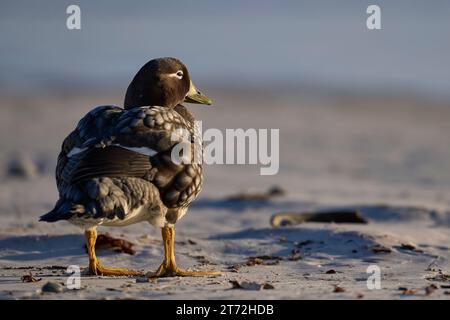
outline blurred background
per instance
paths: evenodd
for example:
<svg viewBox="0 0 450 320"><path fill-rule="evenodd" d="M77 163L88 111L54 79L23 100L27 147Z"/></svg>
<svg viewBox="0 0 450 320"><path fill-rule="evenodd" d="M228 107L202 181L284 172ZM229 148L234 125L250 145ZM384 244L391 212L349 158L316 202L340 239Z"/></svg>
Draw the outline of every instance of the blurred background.
<svg viewBox="0 0 450 320"><path fill-rule="evenodd" d="M280 170L278 175L261 177L258 166L207 166L203 197L219 197L239 190L264 189L276 184L288 190L288 195L298 200L340 203L388 201L450 206L450 153L448 140L450 135L450 2L417 0L375 1L350 0L342 1L213 1L209 0L185 1L70 1L48 0L36 2L20 0L0 3L0 151L1 174L5 181L0 192L1 212L7 212L32 203L35 216L50 208L57 196L53 175L57 155L62 141L83 115L96 105L113 104L121 105L128 83L139 68L150 59L162 56L175 56L185 62L199 88L216 100L213 108L191 107L198 119L204 120L204 128L280 128ZM367 30L367 6L374 3L381 7L382 30ZM75 3L81 7L81 30L67 30L66 7Z"/></svg>
<svg viewBox="0 0 450 320"><path fill-rule="evenodd" d="M115 86L123 89L137 68L152 57L176 56L185 61L199 81L218 86L229 85L241 88L259 88L263 85L289 86L297 88L301 85L343 89L388 90L408 90L416 93L449 97L450 80L448 59L450 51L450 2L443 0L433 1L432 6L425 0L367 1L361 0L331 1L213 1L209 0L189 1L148 1L142 0L120 1L103 0L91 1L68 1L48 0L37 2L19 0L1 3L1 84L3 89L46 90L70 87L110 89ZM382 9L382 31L371 31L366 28L366 8L375 1ZM71 4L80 5L82 15L82 28L78 32L66 29L66 7Z"/></svg>
<svg viewBox="0 0 450 320"><path fill-rule="evenodd" d="M0 298L48 298L39 294L40 283L32 284L19 279L29 272L46 280L65 281L64 265L87 265L81 230L69 223L38 223L38 217L52 209L58 197L54 174L57 157L64 138L74 129L78 121L95 106L112 104L122 106L126 88L136 72L150 59L165 56L176 56L186 64L197 87L215 101L214 106L187 105L205 128L280 129L279 172L272 176L261 176L259 165L204 165L204 189L177 226L177 258L181 266L222 270L227 277L209 280L200 278L138 284L124 280L83 279L83 289L76 293L66 292L53 297L98 299L155 297L164 299L203 298L287 299L316 298L409 298L417 288L418 298L448 298L448 286L441 285L450 279L450 45L450 1L446 0L272 0L188 0L184 1L112 0L77 0L0 1ZM144 223L124 228L109 228L105 231L136 244L136 256L107 251L100 253L105 265L155 271L163 255L160 234ZM350 210L368 220L368 224L307 223L291 228L271 228L271 215L281 212L319 212L332 210L337 217ZM383 269L383 290L366 290L366 265L375 263ZM274 283L273 290L231 290L230 280ZM373 3L381 7L381 31L366 28L367 7ZM67 30L67 6L75 4L81 7L81 30ZM277 265L266 263L250 258L275 256Z"/></svg>

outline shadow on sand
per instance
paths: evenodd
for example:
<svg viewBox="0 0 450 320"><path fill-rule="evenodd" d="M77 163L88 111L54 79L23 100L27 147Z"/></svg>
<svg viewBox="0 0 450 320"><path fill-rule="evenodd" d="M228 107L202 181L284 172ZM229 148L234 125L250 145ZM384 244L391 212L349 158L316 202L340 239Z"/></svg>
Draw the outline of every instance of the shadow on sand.
<svg viewBox="0 0 450 320"><path fill-rule="evenodd" d="M356 231L338 231L330 229L317 228L290 227L286 228L277 228L249 229L231 233L227 233L216 235L209 238L212 240L224 240L229 243L235 243L237 246L230 246L226 249L227 253L234 254L245 251L248 255L257 251L261 253L288 259L292 257L292 253L297 251L302 255L311 252L329 255L337 258L341 257L352 258L361 258L375 255L370 249L379 244L375 240L368 236ZM240 242L244 246L251 243L257 246L256 250L250 247L246 248L239 246Z"/></svg>
<svg viewBox="0 0 450 320"><path fill-rule="evenodd" d="M270 199L264 200L245 200L217 199L208 198L204 199L200 199L192 204L191 208L200 209L217 209L228 210L232 212L240 213L248 209L261 210L270 210L274 213L281 212L297 212L301 213L306 212L329 212L358 211L362 217L370 221L381 222L406 222L414 220L429 220L440 224L444 223L450 225L450 212L439 213L435 210L422 207L379 204L353 204L338 206L319 206L315 203L310 202L287 200L274 200Z"/></svg>
<svg viewBox="0 0 450 320"><path fill-rule="evenodd" d="M280 210L281 207L285 210L289 209L294 210L300 208L304 208L313 205L312 203L294 201L290 201L270 200L272 199L264 200L242 200L224 199L202 198L192 203L190 208L195 209L224 209L233 211L237 212L241 212L250 209L275 209Z"/></svg>
<svg viewBox="0 0 450 320"><path fill-rule="evenodd" d="M0 259L2 260L19 261L25 261L40 260L57 257L85 255L83 247L84 243L84 236L80 235L68 234L70 235L58 235L52 236L42 235L18 236L8 237L0 240L0 248L2 252Z"/></svg>

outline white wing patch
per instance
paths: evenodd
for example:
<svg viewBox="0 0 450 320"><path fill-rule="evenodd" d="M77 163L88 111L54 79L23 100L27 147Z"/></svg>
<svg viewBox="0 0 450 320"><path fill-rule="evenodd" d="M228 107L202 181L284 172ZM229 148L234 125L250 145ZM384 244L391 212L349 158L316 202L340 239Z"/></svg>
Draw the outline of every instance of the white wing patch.
<svg viewBox="0 0 450 320"><path fill-rule="evenodd" d="M147 147L128 147L117 144L113 146L115 146L119 147L132 151L145 155L150 156L150 157L155 155L156 153L157 155L157 151Z"/></svg>
<svg viewBox="0 0 450 320"><path fill-rule="evenodd" d="M71 157L82 152L86 151L89 148L81 148L75 147L70 150L70 151L67 155L67 157Z"/></svg>
<svg viewBox="0 0 450 320"><path fill-rule="evenodd" d="M123 146L119 144L113 144L110 146L114 146L129 150L135 152L145 155L149 156L150 157L156 155L158 152L153 149L146 147L131 147ZM73 147L67 155L69 158L75 155L85 151L89 149L90 148L83 148ZM97 147L100 148L102 147Z"/></svg>

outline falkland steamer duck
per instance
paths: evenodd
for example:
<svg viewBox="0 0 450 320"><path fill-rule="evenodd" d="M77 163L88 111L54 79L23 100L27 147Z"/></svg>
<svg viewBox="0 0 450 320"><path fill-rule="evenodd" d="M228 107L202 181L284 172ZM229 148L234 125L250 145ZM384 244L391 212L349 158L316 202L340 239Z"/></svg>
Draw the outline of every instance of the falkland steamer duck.
<svg viewBox="0 0 450 320"><path fill-rule="evenodd" d="M211 105L211 100L198 91L192 82L186 66L176 58L160 58L149 61L138 71L128 88L123 108L115 106L101 106L94 109L81 119L75 129L64 140L58 159L56 170L56 180L59 193L59 198L53 210L41 217L42 221L52 222L66 220L84 229L89 257L89 271L96 275L129 276L139 274L134 271L121 268L111 268L101 265L95 254L96 226L124 226L145 221L161 229L164 248L164 259L157 271L147 273L147 277L178 276L216 276L217 272L181 270L176 264L174 252L174 225L187 211L190 204L197 196L201 189L203 180L201 163L193 161L189 163L172 161L171 151L182 139L182 135L173 135L178 130L186 130L193 139L189 140L190 145L199 135L192 113L180 103L184 102Z"/></svg>

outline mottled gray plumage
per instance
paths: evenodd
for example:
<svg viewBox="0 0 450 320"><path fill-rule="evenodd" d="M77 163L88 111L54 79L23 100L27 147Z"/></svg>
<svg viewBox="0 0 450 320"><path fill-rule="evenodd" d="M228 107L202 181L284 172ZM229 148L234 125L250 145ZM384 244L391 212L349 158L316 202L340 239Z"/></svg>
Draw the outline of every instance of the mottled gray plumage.
<svg viewBox="0 0 450 320"><path fill-rule="evenodd" d="M134 79L127 92L125 109L115 106L101 106L94 109L81 119L74 131L69 134L64 141L58 158L56 176L59 198L53 210L42 216L41 220L51 222L59 220L67 220L85 227L100 225L121 225L121 220L126 224L147 220L153 224L161 226L166 223L173 224L186 212L188 206L196 197L202 186L202 164L175 164L171 157L172 148L184 139L178 130L185 130L191 138L192 150L199 152L203 149L194 146L194 142L201 145L201 138L195 125L193 115L181 104L187 93L191 83L185 67L178 60L170 58L168 66L164 67L164 72L172 72L181 68L186 73L180 84L169 79L164 87L160 85L164 75L159 75L157 87L163 91L163 96L145 96L145 102L161 102L162 106L142 106L142 85L150 85L151 79L156 79L153 74L147 75L160 65L159 59L153 60L141 69ZM142 147L152 154L141 152ZM140 213L144 207L146 214ZM138 79L148 79L143 82Z"/></svg>

